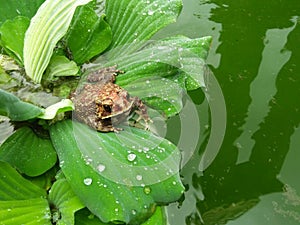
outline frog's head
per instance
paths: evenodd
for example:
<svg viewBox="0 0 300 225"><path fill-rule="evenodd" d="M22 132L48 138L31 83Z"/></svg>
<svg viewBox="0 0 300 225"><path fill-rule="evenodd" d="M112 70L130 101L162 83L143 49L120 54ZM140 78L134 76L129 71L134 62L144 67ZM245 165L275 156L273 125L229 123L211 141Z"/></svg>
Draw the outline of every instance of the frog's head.
<svg viewBox="0 0 300 225"><path fill-rule="evenodd" d="M110 83L106 85L105 85L101 91L99 93L95 101L97 109L97 115L98 119L102 119L102 120L110 118L114 118L115 119L120 117L120 119L129 114L133 106L133 102L128 93L128 92L123 89L117 85L113 84L114 83ZM119 121L114 121L117 122Z"/></svg>

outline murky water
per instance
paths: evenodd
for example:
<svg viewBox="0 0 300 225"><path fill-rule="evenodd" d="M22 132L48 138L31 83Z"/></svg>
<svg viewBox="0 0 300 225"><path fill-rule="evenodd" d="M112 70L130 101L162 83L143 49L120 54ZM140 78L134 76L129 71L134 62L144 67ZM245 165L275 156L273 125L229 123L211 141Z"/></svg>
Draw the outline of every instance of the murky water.
<svg viewBox="0 0 300 225"><path fill-rule="evenodd" d="M159 37L177 34L183 34L193 38L201 36L212 35L213 41L212 48L208 58L208 63L211 70L222 90L226 106L226 129L224 139L216 157L204 171L198 170L201 158L211 134L210 129L200 133L199 152L185 166L182 171L187 189L184 200L181 205L173 204L168 207L170 225L198 224L262 225L269 224L300 224L300 131L299 127L300 117L300 47L300 4L298 0L262 0L239 1L213 0L184 0L184 9L177 23L159 33ZM211 123L218 119L211 116L210 120L204 118L207 113L201 114L202 109L199 101L199 116L203 123ZM196 103L201 91L191 94Z"/></svg>

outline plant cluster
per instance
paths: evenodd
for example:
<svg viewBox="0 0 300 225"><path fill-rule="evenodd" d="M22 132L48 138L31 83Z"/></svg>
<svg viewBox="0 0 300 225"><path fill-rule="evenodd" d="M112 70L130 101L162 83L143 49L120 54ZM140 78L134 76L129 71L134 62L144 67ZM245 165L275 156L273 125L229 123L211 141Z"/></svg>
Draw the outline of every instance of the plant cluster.
<svg viewBox="0 0 300 225"><path fill-rule="evenodd" d="M126 73L118 75L116 83L133 95L142 99L148 105L150 116L159 114L164 120L179 113L183 106L182 99L182 92L204 87L203 76L206 56L211 42L211 37L192 39L182 36L171 37L156 41L148 41L158 30L175 21L181 10L182 5L181 0L110 0L102 1L80 0L35 0L29 1L21 0L1 1L0 16L0 44L1 48L0 69L0 114L3 121L0 125L3 131L10 130L0 147L0 224L94 224L121 223L152 225L150 224L167 224L164 205L178 200L185 190L179 175L180 151L174 144L164 138L145 130L134 127L126 127L119 133L100 133L71 119L71 113L74 108L72 101L68 97L70 93L88 71L115 65ZM14 124L14 132L11 131L10 124Z"/></svg>

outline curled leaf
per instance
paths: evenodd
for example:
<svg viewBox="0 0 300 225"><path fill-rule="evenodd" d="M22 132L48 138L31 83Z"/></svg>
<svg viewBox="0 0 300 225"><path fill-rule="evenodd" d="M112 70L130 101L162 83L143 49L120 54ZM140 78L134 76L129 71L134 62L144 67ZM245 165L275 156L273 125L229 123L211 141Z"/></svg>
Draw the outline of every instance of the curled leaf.
<svg viewBox="0 0 300 225"><path fill-rule="evenodd" d="M74 13L77 6L85 4L91 0L66 0L62 1L58 0L46 0L41 6L34 17L31 20L28 30L26 31L24 43L24 48L23 52L24 56L24 62L25 70L28 76L36 83L40 83L44 72L50 61L54 48L56 44L66 33L71 22Z"/></svg>

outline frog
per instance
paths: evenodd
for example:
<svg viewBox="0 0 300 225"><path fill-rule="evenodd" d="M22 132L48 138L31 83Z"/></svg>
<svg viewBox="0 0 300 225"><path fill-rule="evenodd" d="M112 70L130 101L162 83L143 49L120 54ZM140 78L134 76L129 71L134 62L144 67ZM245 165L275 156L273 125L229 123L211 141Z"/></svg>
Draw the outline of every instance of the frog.
<svg viewBox="0 0 300 225"><path fill-rule="evenodd" d="M146 126L146 130L149 122L151 122L147 112L147 108L140 98L131 95L124 89L115 83L117 75L124 72L117 69L116 65L110 67L99 69L87 75L85 84L71 95L70 99L73 101L75 109L73 114L76 120L86 124L90 127L100 132L118 132L122 129L117 126L128 119L131 113L137 113L140 117L136 120L144 119Z"/></svg>

